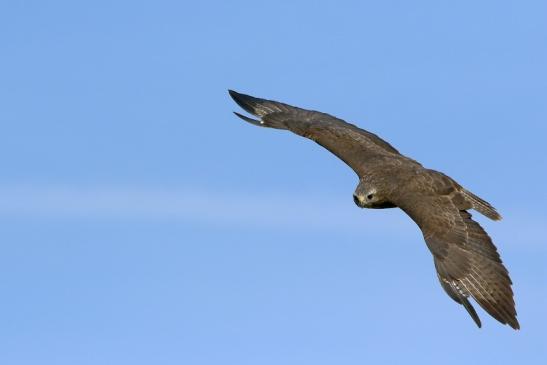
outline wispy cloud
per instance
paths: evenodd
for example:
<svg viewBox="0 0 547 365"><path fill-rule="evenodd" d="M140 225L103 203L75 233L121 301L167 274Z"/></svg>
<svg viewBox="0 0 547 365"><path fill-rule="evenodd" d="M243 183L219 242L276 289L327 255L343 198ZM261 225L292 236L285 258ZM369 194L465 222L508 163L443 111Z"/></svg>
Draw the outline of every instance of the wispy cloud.
<svg viewBox="0 0 547 365"><path fill-rule="evenodd" d="M84 219L117 220L179 220L224 225L234 225L268 227L284 227L293 228L304 227L316 229L360 229L384 225L380 216L369 214L365 219L349 198L342 203L333 197L326 197L319 194L305 197L264 193L251 194L239 192L222 193L192 188L169 190L163 189L128 187L38 186L0 186L0 215L17 218L34 219ZM396 219L388 224L407 228L411 225L404 219Z"/></svg>
<svg viewBox="0 0 547 365"><path fill-rule="evenodd" d="M97 220L180 221L218 226L299 229L297 230L324 230L366 232L370 234L387 234L401 236L418 234L417 228L407 216L394 210L384 211L362 211L353 206L351 199L341 200L336 197L323 195L317 192L309 194L305 197L284 194L229 192L222 193L195 188L166 189L120 186L45 186L17 185L13 186L0 186L0 216L20 219ZM512 211L501 223L486 223L489 231L498 237L505 237L504 241L533 243L542 246L547 233L547 227L538 219Z"/></svg>

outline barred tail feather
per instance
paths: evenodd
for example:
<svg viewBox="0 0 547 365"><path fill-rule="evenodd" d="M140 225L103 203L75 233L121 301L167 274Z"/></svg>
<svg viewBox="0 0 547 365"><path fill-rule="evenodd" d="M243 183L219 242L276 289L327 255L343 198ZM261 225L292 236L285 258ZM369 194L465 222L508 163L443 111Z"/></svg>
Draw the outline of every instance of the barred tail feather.
<svg viewBox="0 0 547 365"><path fill-rule="evenodd" d="M477 196L469 191L464 189L463 193L466 199L472 203L474 209L489 218L493 220L501 220L502 218L501 216L491 204Z"/></svg>

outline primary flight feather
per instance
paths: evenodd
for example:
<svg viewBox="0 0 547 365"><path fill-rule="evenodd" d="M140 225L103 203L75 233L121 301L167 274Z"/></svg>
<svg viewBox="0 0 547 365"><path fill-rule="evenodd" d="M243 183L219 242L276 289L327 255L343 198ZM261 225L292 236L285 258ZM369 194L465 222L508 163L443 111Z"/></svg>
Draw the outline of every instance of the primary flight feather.
<svg viewBox="0 0 547 365"><path fill-rule="evenodd" d="M362 208L400 208L418 225L422 232L426 243L433 256L435 268L441 285L450 297L465 308L477 325L481 328L481 321L468 299L472 297L483 309L500 322L519 330L509 274L488 234L473 220L468 210L473 209L493 220L501 219L495 208L487 202L465 189L451 178L437 171L425 168L417 162L401 154L391 145L376 135L337 118L324 113L302 109L274 101L257 98L230 90L230 95L238 105L258 119L235 113L240 118L257 126L288 130L301 136L311 139L337 156L353 169L359 177L359 183L353 195L355 203Z"/></svg>

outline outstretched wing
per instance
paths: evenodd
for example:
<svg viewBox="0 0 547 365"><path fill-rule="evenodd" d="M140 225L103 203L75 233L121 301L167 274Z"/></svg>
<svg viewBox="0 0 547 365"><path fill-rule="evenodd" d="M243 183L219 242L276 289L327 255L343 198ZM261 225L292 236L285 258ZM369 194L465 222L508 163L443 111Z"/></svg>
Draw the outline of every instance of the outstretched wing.
<svg viewBox="0 0 547 365"><path fill-rule="evenodd" d="M260 118L258 121L235 112L239 118L258 126L289 130L297 134L313 140L337 156L353 169L358 175L362 174L367 163L374 159L403 159L417 163L403 156L391 145L374 134L359 128L354 125L324 113L302 109L274 101L256 98L229 90L230 95L238 105L248 112Z"/></svg>
<svg viewBox="0 0 547 365"><path fill-rule="evenodd" d="M515 329L519 329L511 286L512 282L491 239L478 223L471 219L471 215L465 210L460 210L455 203L451 195L440 195L432 189L429 194L423 190L418 193L410 193L397 204L419 225L427 245L433 255L438 277L443 287L450 297L464 306L479 327L481 326L479 318L468 300L470 296L486 311L493 317L503 324L508 324Z"/></svg>

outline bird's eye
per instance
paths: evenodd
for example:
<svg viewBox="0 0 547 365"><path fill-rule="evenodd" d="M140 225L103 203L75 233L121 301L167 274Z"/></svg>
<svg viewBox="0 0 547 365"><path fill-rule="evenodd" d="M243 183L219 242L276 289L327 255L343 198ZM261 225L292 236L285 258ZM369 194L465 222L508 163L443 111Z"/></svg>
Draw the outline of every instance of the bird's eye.
<svg viewBox="0 0 547 365"><path fill-rule="evenodd" d="M369 194L365 197L369 200L371 200L373 198L373 194Z"/></svg>

